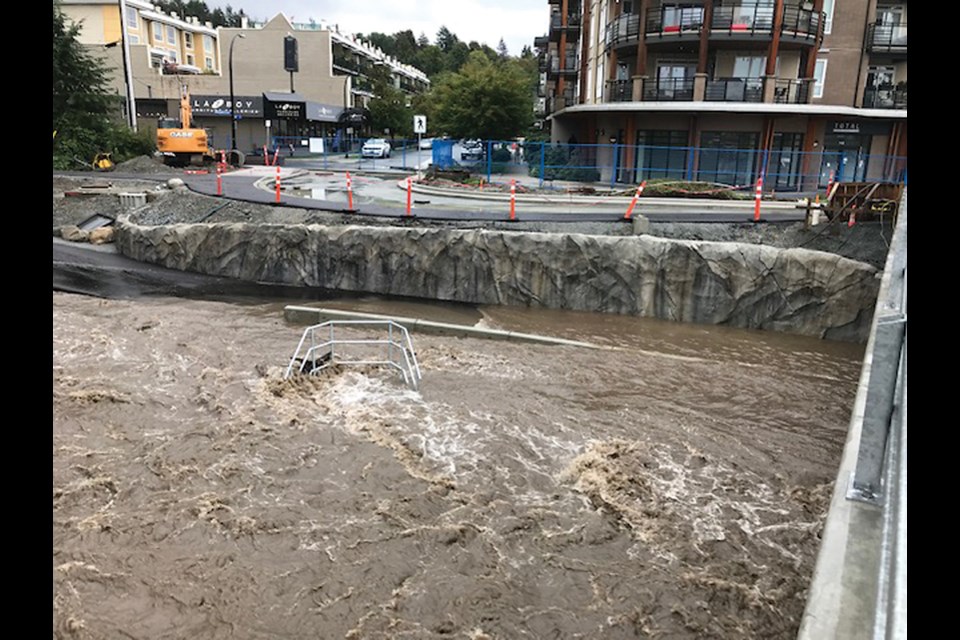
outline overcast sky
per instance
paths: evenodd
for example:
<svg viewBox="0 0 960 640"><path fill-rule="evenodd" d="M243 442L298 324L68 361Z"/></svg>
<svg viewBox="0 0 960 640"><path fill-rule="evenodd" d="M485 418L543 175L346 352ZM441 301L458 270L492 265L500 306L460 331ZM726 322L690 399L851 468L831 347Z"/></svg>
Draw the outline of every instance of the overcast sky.
<svg viewBox="0 0 960 640"><path fill-rule="evenodd" d="M496 48L502 37L511 55L519 55L524 45L532 47L534 38L547 32L550 8L547 0L228 0L205 0L210 9L230 5L235 12L242 10L253 20L267 20L282 12L293 22L325 21L331 25L338 24L341 32L367 34L374 32L389 34L408 29L418 38L422 32L435 45L437 31L444 25L461 40L467 43L474 41Z"/></svg>

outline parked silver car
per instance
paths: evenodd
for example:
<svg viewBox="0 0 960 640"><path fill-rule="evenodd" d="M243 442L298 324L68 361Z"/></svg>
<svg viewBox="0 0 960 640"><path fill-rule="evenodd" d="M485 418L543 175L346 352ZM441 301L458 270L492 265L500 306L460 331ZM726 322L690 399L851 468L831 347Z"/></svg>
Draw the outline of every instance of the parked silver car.
<svg viewBox="0 0 960 640"><path fill-rule="evenodd" d="M362 158L389 158L391 153L391 145L384 139L372 139L367 140L363 145L361 149L361 154Z"/></svg>

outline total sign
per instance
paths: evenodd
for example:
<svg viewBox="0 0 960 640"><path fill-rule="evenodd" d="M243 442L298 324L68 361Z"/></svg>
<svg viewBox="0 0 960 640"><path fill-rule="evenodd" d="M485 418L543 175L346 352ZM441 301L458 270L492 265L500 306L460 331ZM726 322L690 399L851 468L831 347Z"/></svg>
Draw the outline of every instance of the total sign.
<svg viewBox="0 0 960 640"><path fill-rule="evenodd" d="M427 128L425 115L414 115L414 122L413 126L414 130L414 133L421 134L426 133Z"/></svg>

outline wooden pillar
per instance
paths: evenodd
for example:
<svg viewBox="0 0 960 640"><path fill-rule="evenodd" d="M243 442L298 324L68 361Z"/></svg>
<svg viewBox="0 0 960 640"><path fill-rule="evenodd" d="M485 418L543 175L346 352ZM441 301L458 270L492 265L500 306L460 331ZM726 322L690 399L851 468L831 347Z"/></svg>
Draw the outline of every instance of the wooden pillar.
<svg viewBox="0 0 960 640"><path fill-rule="evenodd" d="M809 49L809 54L807 58L807 65L805 71L804 78L810 79L814 77L817 57L817 53L822 45L823 33L824 25L821 23L818 34L813 45ZM823 0L814 0L814 6L813 10L818 13L822 11L823 7ZM809 92L812 94L812 85Z"/></svg>
<svg viewBox="0 0 960 640"><path fill-rule="evenodd" d="M774 13L772 38L768 48L765 74L768 76L774 76L776 72L776 59L779 52L780 39L782 28L784 8L784 0L776 0Z"/></svg>
<svg viewBox="0 0 960 640"><path fill-rule="evenodd" d="M816 150L813 143L816 139L816 120L812 117L808 117L807 124L807 128L803 143L803 152L801 162L801 182L803 189L816 189L818 185L818 178L808 178L808 175L811 170Z"/></svg>
<svg viewBox="0 0 960 640"><path fill-rule="evenodd" d="M633 114L627 113L627 122L625 136L625 140L621 142L626 145L626 152L624 160L624 166L628 171L634 168L635 145L634 143L635 139L636 119Z"/></svg>
<svg viewBox="0 0 960 640"><path fill-rule="evenodd" d="M758 177L761 173L766 174L769 157L769 153L772 147L775 129L775 117L771 116L766 116L763 121L761 136L758 150L757 171Z"/></svg>
<svg viewBox="0 0 960 640"><path fill-rule="evenodd" d="M587 85L587 74L590 53L589 49L591 25L591 8L592 4L591 0L582 0L582 14L580 31L581 49L580 61L579 94L579 102L583 103L590 89Z"/></svg>
<svg viewBox="0 0 960 640"><path fill-rule="evenodd" d="M636 76L647 76L647 71L646 67L647 63L647 48L645 40L645 27L646 17L649 6L649 0L641 0L639 18L639 35L636 62Z"/></svg>
<svg viewBox="0 0 960 640"><path fill-rule="evenodd" d="M692 163L692 167L688 170L692 180L696 180L697 176L699 160L699 141L700 129L699 120L696 115L691 115L688 134L688 148L694 148Z"/></svg>
<svg viewBox="0 0 960 640"><path fill-rule="evenodd" d="M709 47L710 27L712 20L713 0L705 0L704 5L703 24L699 44L699 51L697 71L698 74L707 74L707 68Z"/></svg>
<svg viewBox="0 0 960 640"><path fill-rule="evenodd" d="M566 68L566 33L565 28L568 23L568 0L562 0L560 13L561 19L561 33L558 48L559 62L556 95L563 98L565 88L565 78L562 71ZM566 100L564 97L564 103L566 107Z"/></svg>

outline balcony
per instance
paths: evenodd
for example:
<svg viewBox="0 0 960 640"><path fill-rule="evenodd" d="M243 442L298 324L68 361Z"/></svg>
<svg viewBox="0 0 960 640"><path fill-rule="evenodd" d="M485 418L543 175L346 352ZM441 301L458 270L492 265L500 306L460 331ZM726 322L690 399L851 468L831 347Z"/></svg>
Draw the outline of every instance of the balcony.
<svg viewBox="0 0 960 640"><path fill-rule="evenodd" d="M660 8L648 10L645 23L645 34L647 39L656 38L673 40L680 39L695 39L699 37L703 24L703 7L686 7L684 8Z"/></svg>
<svg viewBox="0 0 960 640"><path fill-rule="evenodd" d="M775 79L774 102L780 104L809 104L809 93L810 82L798 79Z"/></svg>
<svg viewBox="0 0 960 640"><path fill-rule="evenodd" d="M576 76L579 71L578 61L576 56L568 56L562 61L563 65L561 67L561 59L557 56L548 56L546 73L548 78L561 76L566 77Z"/></svg>
<svg viewBox="0 0 960 640"><path fill-rule="evenodd" d="M720 102L763 102L763 78L721 78L714 80L709 80L706 85L705 100Z"/></svg>
<svg viewBox="0 0 960 640"><path fill-rule="evenodd" d="M555 11L551 16L548 40L554 42L559 42L562 34L566 34L568 41L575 41L579 39L580 29L582 18L581 14L577 13L568 13L567 18L567 24L563 26L561 14Z"/></svg>
<svg viewBox="0 0 960 640"><path fill-rule="evenodd" d="M898 25L882 24L878 22L868 26L866 34L866 48L869 53L901 54L905 56L907 52L907 24Z"/></svg>
<svg viewBox="0 0 960 640"><path fill-rule="evenodd" d="M819 36L824 24L825 16L824 12L816 12L789 5L784 7L783 20L781 28L781 41L803 42L813 44Z"/></svg>
<svg viewBox="0 0 960 640"><path fill-rule="evenodd" d="M555 95L546 99L546 113L553 113L571 105L576 104L576 100L574 92L572 89L568 89L562 94Z"/></svg>
<svg viewBox="0 0 960 640"><path fill-rule="evenodd" d="M605 30L605 50L609 50L612 47L617 47L635 45L639 42L639 15L625 14L615 19L607 24Z"/></svg>
<svg viewBox="0 0 960 640"><path fill-rule="evenodd" d="M548 47L549 40L548 36L539 36L534 39L534 47L539 50L543 51L547 49Z"/></svg>
<svg viewBox="0 0 960 640"><path fill-rule="evenodd" d="M607 80L604 93L604 102L629 102L633 100L633 80Z"/></svg>
<svg viewBox="0 0 960 640"><path fill-rule="evenodd" d="M898 88L891 85L876 87L869 87L865 89L864 96L862 104L863 108L890 109L907 109L907 90L906 86Z"/></svg>
<svg viewBox="0 0 960 640"><path fill-rule="evenodd" d="M767 39L772 37L775 7L775 2L762 2L762 3L734 6L714 6L711 24L711 39Z"/></svg>
<svg viewBox="0 0 960 640"><path fill-rule="evenodd" d="M660 79L644 83L643 90L643 101L692 101L694 94L694 78L660 78Z"/></svg>

